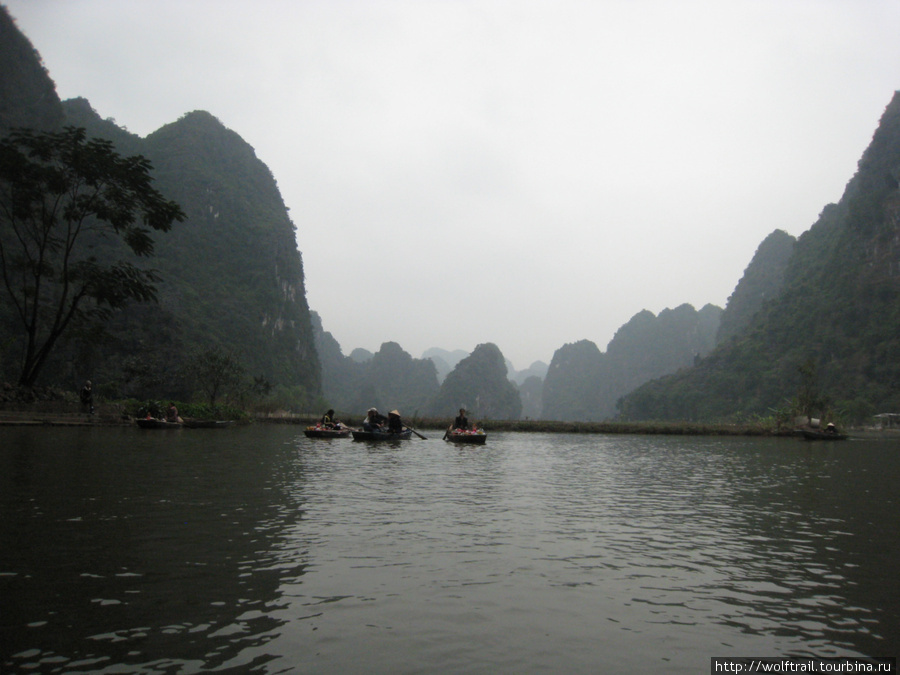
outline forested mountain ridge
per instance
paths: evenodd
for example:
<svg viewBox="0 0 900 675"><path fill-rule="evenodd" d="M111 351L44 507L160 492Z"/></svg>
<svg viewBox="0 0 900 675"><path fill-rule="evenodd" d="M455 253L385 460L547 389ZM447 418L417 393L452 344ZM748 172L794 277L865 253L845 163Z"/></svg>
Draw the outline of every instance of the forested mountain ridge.
<svg viewBox="0 0 900 675"><path fill-rule="evenodd" d="M83 127L90 137L110 140L121 156L143 155L152 162L153 187L182 208L187 218L166 233L154 233L155 255L133 260L135 266L158 271L157 303L131 304L104 323L73 327L57 347L40 383L73 388L89 377L103 396L189 397L192 386L186 375L198 354L215 350L232 358L247 376L291 406L312 402L319 392L321 374L306 297L303 267L292 223L271 172L244 140L207 112L194 111L142 139L97 114L83 97L61 103L37 52L16 27L5 8L0 8L0 92L13 94L0 100L0 124L56 130L64 126ZM0 314L0 374L12 380L17 360L15 319L5 306ZM123 254L121 244L98 241L88 242L92 255L102 260Z"/></svg>
<svg viewBox="0 0 900 675"><path fill-rule="evenodd" d="M777 297L781 289L789 261L794 249L796 238L780 230L776 230L766 237L760 245L727 303L721 319L715 342L720 343L738 334L747 326L766 300Z"/></svg>
<svg viewBox="0 0 900 675"><path fill-rule="evenodd" d="M471 421L490 419L519 419L522 411L522 402L516 385L508 379L508 372L506 362L499 348L492 343L485 343L477 346L469 356L460 360L444 380L431 407L434 415L455 415L460 407L467 407Z"/></svg>
<svg viewBox="0 0 900 675"><path fill-rule="evenodd" d="M318 313L312 312L317 347L321 358L323 377L323 395L329 406L339 411L361 413L373 406L382 411L397 407L404 416L431 415L438 417L454 417L460 404L469 406L471 414L479 419L518 419L522 411L522 404L515 384L507 379L507 366L499 348L490 343L477 346L473 352L456 361L440 385L433 353L426 358L415 359L396 343L388 342L369 358L360 360L343 355L340 345L329 332L324 331ZM451 359L465 352L446 353ZM443 351L435 348L426 353Z"/></svg>
<svg viewBox="0 0 900 675"><path fill-rule="evenodd" d="M287 386L301 385L313 392L319 389L320 371L306 296L303 267L294 229L272 173L245 141L207 112L195 111L147 136L148 155L156 167L159 183L189 214L188 226L179 229L159 243L159 255L165 265L160 267L167 279L181 282L182 295L177 298L187 304L199 303L204 313L189 312L188 336L199 343L209 334L218 341L233 340L241 348L243 359L251 369L265 375L271 382Z"/></svg>
<svg viewBox="0 0 900 675"><path fill-rule="evenodd" d="M606 353L602 353L593 342L586 340L564 346L555 353L544 381L542 417L546 419L594 421L609 419L615 416L617 400L646 381L691 365L697 358L709 352L714 346L722 309L708 304L698 312L691 305L685 304L673 309L665 309L657 316L646 310L639 312L618 330L608 345Z"/></svg>
<svg viewBox="0 0 900 675"><path fill-rule="evenodd" d="M688 304L683 304L673 309L664 309L655 317L648 311L639 313L617 331L607 347L604 374L608 394L605 400L605 412L609 415L613 414L616 400L625 393L661 373L672 372L684 367L693 365L696 359L707 354L714 348L723 310L715 305L707 304L698 311Z"/></svg>
<svg viewBox="0 0 900 675"><path fill-rule="evenodd" d="M4 6L0 6L0 62L3 72L0 76L0 136L15 127L27 127L45 130L61 127L64 117L62 107L53 82L44 66L38 53L25 35L21 33Z"/></svg>
<svg viewBox="0 0 900 675"><path fill-rule="evenodd" d="M599 409L599 368L603 355L594 342L585 339L573 343L562 345L554 354L542 387L542 418L567 421L572 420L592 421L602 419Z"/></svg>
<svg viewBox="0 0 900 675"><path fill-rule="evenodd" d="M361 364L365 372L358 395L356 410L366 410L370 407L375 406L383 413L396 408L404 415L411 417L426 412L428 404L438 392L437 373L433 362L429 359L416 359L406 352L396 342L385 342L367 363Z"/></svg>
<svg viewBox="0 0 900 675"><path fill-rule="evenodd" d="M198 350L218 348L233 355L247 372L278 387L300 387L310 396L320 390L320 370L306 298L301 256L296 245L295 231L272 174L247 143L208 112L195 111L141 139L117 128L112 122L100 119L84 100L64 103L68 122L87 128L90 133L108 138L130 152L139 151L152 161L157 188L181 205L188 217L184 223L156 239L156 254L148 263L159 271L159 310L169 316L178 336L160 334L157 348L176 352L173 358L177 361Z"/></svg>
<svg viewBox="0 0 900 675"><path fill-rule="evenodd" d="M450 351L439 348L431 348L424 351L422 355L422 359L429 359L433 361L437 370L439 382L443 382L444 378L449 374L459 361L468 356L469 354L462 350L458 350Z"/></svg>
<svg viewBox="0 0 900 675"><path fill-rule="evenodd" d="M767 414L791 404L799 390L801 367L813 372L822 406L851 420L861 420L876 412L896 412L900 407L900 183L900 92L896 93L884 112L877 129L839 203L826 206L815 224L798 238L786 269L780 293L761 307L744 330L722 344L694 368L647 384L624 399L621 412L629 419L730 419Z"/></svg>
<svg viewBox="0 0 900 675"><path fill-rule="evenodd" d="M321 320L316 312L312 312L313 327L322 368L322 394L328 406L342 412L358 412L362 418L368 408L375 407L384 412L397 407L404 416L427 413L431 402L439 390L437 371L432 359L416 359L402 349L397 343L389 342L382 344L378 352L362 360L343 354L340 345L334 337L323 329Z"/></svg>

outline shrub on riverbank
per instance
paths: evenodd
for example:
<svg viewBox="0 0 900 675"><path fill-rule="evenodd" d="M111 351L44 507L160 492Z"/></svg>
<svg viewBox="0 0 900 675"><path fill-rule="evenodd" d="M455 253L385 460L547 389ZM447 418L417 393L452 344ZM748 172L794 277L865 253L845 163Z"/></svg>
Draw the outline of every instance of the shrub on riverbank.
<svg viewBox="0 0 900 675"><path fill-rule="evenodd" d="M75 393L51 387L28 387L20 386L9 383L3 383L0 387L0 408L10 410L20 407L49 407L78 403L78 398Z"/></svg>

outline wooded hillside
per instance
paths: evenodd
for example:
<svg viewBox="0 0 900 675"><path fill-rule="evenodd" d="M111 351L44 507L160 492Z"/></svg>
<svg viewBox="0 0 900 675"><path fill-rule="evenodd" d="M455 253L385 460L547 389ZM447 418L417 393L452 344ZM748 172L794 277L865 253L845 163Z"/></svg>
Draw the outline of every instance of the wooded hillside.
<svg viewBox="0 0 900 675"><path fill-rule="evenodd" d="M896 92L839 203L826 205L816 223L799 238L788 261L779 294L762 305L743 330L731 337L693 368L643 386L625 399L621 412L630 419L661 419L714 420L766 415L791 406L797 395L803 366L812 368L824 407L850 420L863 420L874 413L900 410L900 176L900 94Z"/></svg>
<svg viewBox="0 0 900 675"><path fill-rule="evenodd" d="M82 127L92 137L110 140L122 157L141 155L150 160L155 189L180 205L187 217L169 232L155 234L155 255L134 261L135 265L158 272L157 303L132 304L102 323L74 325L57 348L39 383L73 390L90 378L101 396L186 397L191 395L190 367L200 354L214 350L229 356L259 389L297 406L310 401L320 393L320 369L307 302L302 262L293 226L271 172L247 143L208 112L193 111L142 139L98 115L84 98L60 103L37 52L20 33L4 8L0 13L0 91L0 124L18 126ZM0 376L13 381L21 349L15 319L8 311L0 312ZM99 240L89 243L97 259L121 254L121 247Z"/></svg>

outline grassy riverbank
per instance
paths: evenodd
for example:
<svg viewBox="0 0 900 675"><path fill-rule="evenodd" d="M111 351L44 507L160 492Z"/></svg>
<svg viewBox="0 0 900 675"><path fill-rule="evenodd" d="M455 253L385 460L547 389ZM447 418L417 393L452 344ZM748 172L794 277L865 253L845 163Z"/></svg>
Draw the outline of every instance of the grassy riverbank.
<svg viewBox="0 0 900 675"><path fill-rule="evenodd" d="M726 436L793 436L793 430L785 428L780 429L758 424L705 424L685 422L574 422L523 420L516 421L492 420L480 425L488 432L605 434L686 435ZM70 410L48 411L45 406L43 410L32 410L0 411L0 425L108 426L133 425L135 418L119 409L101 408L92 415ZM284 424L303 426L314 424L319 417L305 414L244 415L239 423ZM420 418L405 421L415 429L443 432L450 425L451 419Z"/></svg>
<svg viewBox="0 0 900 675"><path fill-rule="evenodd" d="M148 412L155 417L163 417L164 401L96 401L94 414L87 414L73 394L46 390L38 391L27 398L13 395L13 387L6 385L1 393L8 394L0 397L0 424L45 424L67 426L105 426L134 424L135 417L144 417ZM485 420L478 423L489 433L507 431L545 433L696 435L741 436L793 436L792 429L775 427L774 423L706 424L691 422L572 422L537 420ZM181 416L202 419L226 419L249 423L310 425L318 421L320 415L312 413L255 413L230 407L175 402ZM452 417L441 418L412 416L403 420L415 429L445 431L452 421ZM363 413L335 415L353 427L359 426Z"/></svg>

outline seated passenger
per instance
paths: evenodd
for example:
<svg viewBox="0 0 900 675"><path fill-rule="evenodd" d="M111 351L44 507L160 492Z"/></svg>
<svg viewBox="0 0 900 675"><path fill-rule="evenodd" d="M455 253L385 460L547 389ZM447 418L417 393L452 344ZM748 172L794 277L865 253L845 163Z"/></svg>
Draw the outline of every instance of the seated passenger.
<svg viewBox="0 0 900 675"><path fill-rule="evenodd" d="M382 431L385 423L389 419L377 412L377 409L373 407L367 411L367 415L363 422L363 429L366 431Z"/></svg>
<svg viewBox="0 0 900 675"><path fill-rule="evenodd" d="M333 419L334 413L334 409L329 409L322 417L320 422L321 426L327 429L332 429L341 424Z"/></svg>

